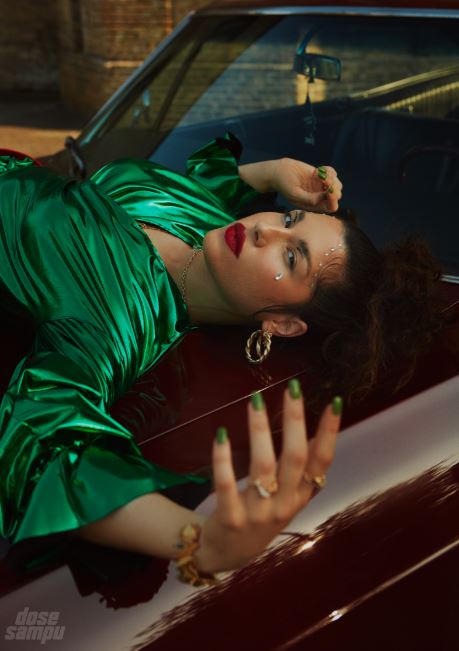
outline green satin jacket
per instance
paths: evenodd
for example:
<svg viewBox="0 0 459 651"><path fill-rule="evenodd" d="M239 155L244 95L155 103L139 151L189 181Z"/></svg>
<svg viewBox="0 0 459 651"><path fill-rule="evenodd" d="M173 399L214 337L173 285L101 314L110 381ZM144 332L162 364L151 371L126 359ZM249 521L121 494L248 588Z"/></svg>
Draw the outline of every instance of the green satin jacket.
<svg viewBox="0 0 459 651"><path fill-rule="evenodd" d="M229 133L203 147L188 160L186 176L144 160L119 160L104 166L87 181L79 182L23 161L0 156L0 312L27 314L37 329L32 348L17 365L0 405L0 535L14 543L28 538L72 530L99 519L141 495L193 479L156 466L143 457L131 433L108 414L110 406L192 328L185 305L160 256L137 221L151 222L191 245L200 245L207 231L232 222L242 204L257 193L239 178L236 158L231 152Z"/></svg>

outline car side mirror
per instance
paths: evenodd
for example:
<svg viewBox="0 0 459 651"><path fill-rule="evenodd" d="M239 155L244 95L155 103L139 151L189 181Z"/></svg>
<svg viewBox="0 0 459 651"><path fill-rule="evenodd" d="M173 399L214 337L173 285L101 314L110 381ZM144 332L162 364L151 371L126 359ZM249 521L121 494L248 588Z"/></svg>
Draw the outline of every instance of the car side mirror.
<svg viewBox="0 0 459 651"><path fill-rule="evenodd" d="M328 81L339 81L341 77L341 62L339 58L324 55L302 52L300 47L295 56L293 69L299 74L306 75L311 83L316 79L320 79Z"/></svg>

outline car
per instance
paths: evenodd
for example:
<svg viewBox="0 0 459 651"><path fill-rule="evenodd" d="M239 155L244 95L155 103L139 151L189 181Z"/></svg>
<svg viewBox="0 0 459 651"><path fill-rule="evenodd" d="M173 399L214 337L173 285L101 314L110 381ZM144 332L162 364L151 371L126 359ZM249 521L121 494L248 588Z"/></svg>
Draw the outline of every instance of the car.
<svg viewBox="0 0 459 651"><path fill-rule="evenodd" d="M459 12L456 2L417 0L256 1L214 3L186 17L89 122L76 140L67 138L66 148L39 162L83 180L104 164L121 157L141 157L183 171L187 157L205 142L231 131L242 144L241 164L284 156L336 167L345 187L340 209L354 214L378 247L411 232L425 237L445 270L439 283L445 299L446 326L417 362L413 376L403 388L393 391L405 369L403 360L393 366L361 403L346 408L335 460L326 486L254 562L237 571L224 574L217 585L198 590L177 581L172 563L78 542L67 545L45 565L34 566L49 541L25 541L12 550L4 540L0 569L0 635L14 648L27 649L51 639L62 639L65 650L192 649L320 650L337 648L448 651L459 648L457 609L459 602L459 250ZM145 457L168 468L210 476L210 444L218 425L228 425L238 480L246 481L249 453L245 417L246 398L255 390L262 390L269 409L275 445L280 448L282 391L288 378L299 376L306 394L317 379L299 341L279 343L261 368L248 365L242 352L247 334L243 329L206 327L191 333L113 405L112 416L131 427ZM204 513L213 507L210 484L177 488L173 498ZM28 335L13 324L1 324L3 340L10 342L4 364L10 376L17 358L27 347ZM32 627L36 638L18 642ZM316 416L311 412L309 430L313 433Z"/></svg>

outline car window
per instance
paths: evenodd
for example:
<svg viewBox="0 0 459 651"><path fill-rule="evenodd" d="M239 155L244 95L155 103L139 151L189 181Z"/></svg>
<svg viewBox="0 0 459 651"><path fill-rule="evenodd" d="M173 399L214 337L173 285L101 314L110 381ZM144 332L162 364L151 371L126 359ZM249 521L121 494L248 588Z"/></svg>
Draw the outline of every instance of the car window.
<svg viewBox="0 0 459 651"><path fill-rule="evenodd" d="M89 172L109 160L126 156L145 157L182 172L189 155L211 139L231 130L243 145L242 163L288 156L314 165L329 164L336 168L344 185L342 210L353 213L378 246L411 232L426 238L448 273L459 276L459 220L453 219L459 194L459 20L410 16L262 15L249 13L241 15L198 15L128 87L118 103L99 119L99 125L84 133L80 141L86 148Z"/></svg>
<svg viewBox="0 0 459 651"><path fill-rule="evenodd" d="M459 64L459 53L458 34L454 31L445 30L438 23L424 24L417 21L387 20L370 22L366 21L349 22L344 26L338 23L321 26L310 40L308 51L339 57L342 62L342 75L339 83L333 85L318 81L315 95L317 100L349 96L367 91L419 75ZM426 107L420 105L415 109L420 113L425 113ZM437 110L439 117L443 116L442 110L438 105ZM306 78L302 77L303 86L306 86Z"/></svg>
<svg viewBox="0 0 459 651"><path fill-rule="evenodd" d="M104 132L109 130L136 129L159 129L163 131L174 127L199 99L206 90L212 86L233 63L266 29L272 20L256 20L232 18L225 20L212 19L199 21L174 44L168 56L161 58L155 66L149 79L142 84L137 93L132 93L121 112L117 111L113 119L106 125ZM210 112L207 116L203 114L202 119L206 119Z"/></svg>
<svg viewBox="0 0 459 651"><path fill-rule="evenodd" d="M433 24L428 26L400 21L376 20L371 21L313 20L309 17L290 17L282 20L263 33L242 52L206 89L202 85L203 93L191 107L185 111L188 86L195 86L207 76L206 71L224 56L217 37L210 38L192 66L177 98L178 102L173 111L183 113L177 125L189 125L212 119L237 116L241 114L290 106L305 103L308 90L313 103L333 98L343 98L426 72L459 64L459 48L453 34L445 32ZM341 62L342 72L340 81L324 81L318 78L309 84L307 77L296 73L293 68L294 56L298 47L308 35L307 52L337 57ZM417 107L417 111L431 114L433 108L424 103ZM168 127L175 121L170 119Z"/></svg>
<svg viewBox="0 0 459 651"><path fill-rule="evenodd" d="M201 17L179 36L166 53L151 68L149 76L143 78L113 114L91 137L99 139L109 132L129 130L135 140L135 131L142 131L142 140L153 151L173 128L204 124L209 121L236 118L254 113L304 105L309 95L312 106L333 100L365 99L365 93L386 93L385 101L374 101L373 105L434 117L455 117L459 92L457 79L451 80L451 74L459 69L459 36L455 21L385 18L350 18L295 16L250 16ZM339 80L310 79L294 70L295 53L302 42L306 53L337 58L341 65L341 76ZM417 80L423 81L422 75L438 76L444 71L444 84L435 83L433 94L424 87L422 93L402 93L400 97L388 97L390 85L399 90L403 83L414 86Z"/></svg>

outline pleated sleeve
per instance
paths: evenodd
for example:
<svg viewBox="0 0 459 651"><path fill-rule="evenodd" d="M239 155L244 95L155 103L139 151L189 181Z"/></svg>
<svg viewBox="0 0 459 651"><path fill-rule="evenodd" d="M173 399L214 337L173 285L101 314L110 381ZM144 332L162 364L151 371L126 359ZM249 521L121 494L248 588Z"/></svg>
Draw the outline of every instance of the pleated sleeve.
<svg viewBox="0 0 459 651"><path fill-rule="evenodd" d="M16 367L0 407L0 431L2 435L0 454L1 479L0 484L0 534L14 543L27 538L72 530L99 519L141 495L188 481L203 481L193 476L180 475L157 466L143 457L131 433L109 415L108 408L113 370L110 354L112 343L92 324L73 318L63 318L43 323L39 328L32 348Z"/></svg>
<svg viewBox="0 0 459 651"><path fill-rule="evenodd" d="M259 196L257 191L240 178L238 168L238 161L242 152L242 146L239 140L230 132L226 132L225 136L216 138L191 155L187 162L187 175L203 185L227 205L232 212L238 213L245 204Z"/></svg>

